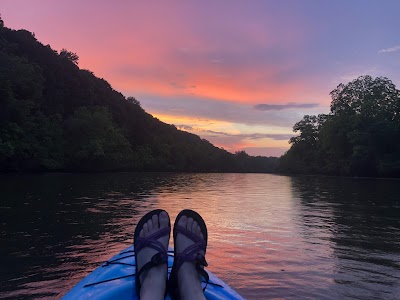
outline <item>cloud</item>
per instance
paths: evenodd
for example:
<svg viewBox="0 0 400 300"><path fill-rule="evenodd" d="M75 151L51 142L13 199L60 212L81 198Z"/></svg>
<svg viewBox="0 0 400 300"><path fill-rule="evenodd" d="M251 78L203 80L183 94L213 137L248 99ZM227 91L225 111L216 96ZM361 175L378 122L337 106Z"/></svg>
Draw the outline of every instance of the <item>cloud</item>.
<svg viewBox="0 0 400 300"><path fill-rule="evenodd" d="M379 50L378 53L390 53L400 51L400 45L396 45L396 46L384 49Z"/></svg>
<svg viewBox="0 0 400 300"><path fill-rule="evenodd" d="M171 82L170 85L175 88L178 89L187 89L185 90L194 89L197 87L194 85L190 85L180 84L176 82Z"/></svg>
<svg viewBox="0 0 400 300"><path fill-rule="evenodd" d="M188 131L193 131L193 127L189 125L185 125L181 124L183 125L175 125L178 129Z"/></svg>
<svg viewBox="0 0 400 300"><path fill-rule="evenodd" d="M182 124L178 125L175 125L178 129L193 132L200 132L206 134L210 134L214 136L214 137L219 136L231 137L236 138L239 140L247 139L250 140L264 139L266 138L276 140L282 140L286 141L290 139L290 138L294 136L293 134L281 134L261 133L239 134L232 134L224 132L218 131L208 130L188 125Z"/></svg>
<svg viewBox="0 0 400 300"><path fill-rule="evenodd" d="M307 103L301 104L291 103L287 103L289 104L284 104L280 105L276 104L260 104L254 105L254 109L264 111L281 110L293 108L314 108L320 105L316 103Z"/></svg>
<svg viewBox="0 0 400 300"><path fill-rule="evenodd" d="M245 147L240 150L243 150L250 155L257 156L272 156L279 157L285 153L288 149L287 147Z"/></svg>
<svg viewBox="0 0 400 300"><path fill-rule="evenodd" d="M314 104L310 105L289 103L284 105L300 105L292 107L297 109L275 109L263 110L259 108L255 109L253 105L240 103L233 103L211 99L200 98L195 96L179 97L163 97L156 95L141 95L133 92L125 95L134 95L141 102L142 106L147 112L157 115L166 115L178 117L185 116L191 118L197 118L244 124L251 126L257 125L264 126L278 126L290 128L306 114L317 114L329 112L329 106L318 105ZM177 124L185 124L183 121Z"/></svg>

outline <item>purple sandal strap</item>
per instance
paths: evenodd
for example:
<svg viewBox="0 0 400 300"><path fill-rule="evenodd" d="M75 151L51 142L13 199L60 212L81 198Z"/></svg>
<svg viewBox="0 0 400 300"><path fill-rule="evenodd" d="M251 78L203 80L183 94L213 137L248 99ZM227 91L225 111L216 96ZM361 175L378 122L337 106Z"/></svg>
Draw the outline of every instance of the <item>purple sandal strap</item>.
<svg viewBox="0 0 400 300"><path fill-rule="evenodd" d="M184 227L177 225L176 225L174 229L176 233L180 233L184 235L191 240L198 243L204 244L205 247L206 245L206 241L199 236L190 231Z"/></svg>
<svg viewBox="0 0 400 300"><path fill-rule="evenodd" d="M158 239L164 236L169 234L170 230L169 226L159 230L153 234L147 237L138 237L137 240L135 250L137 254L141 249L148 247L153 249L159 252L166 253L167 251L166 247L160 242L159 243Z"/></svg>
<svg viewBox="0 0 400 300"><path fill-rule="evenodd" d="M204 255L200 254L201 250L205 252L206 248L206 244L205 240L185 228L177 225L174 229L176 233L179 233L184 235L195 243L189 246L185 250L180 253L176 253L175 256L176 268L178 271L182 264L187 261L196 262L196 265L202 266L206 266L208 265L205 259Z"/></svg>
<svg viewBox="0 0 400 300"><path fill-rule="evenodd" d="M159 252L159 253L154 254L149 262L148 262L143 266L142 267L138 273L136 274L137 278L136 280L140 280L141 275L145 272L151 268L159 265L168 262L168 257L167 253L163 253Z"/></svg>
<svg viewBox="0 0 400 300"><path fill-rule="evenodd" d="M180 299L178 276L180 269L185 262L187 262L194 265L198 273L205 279L206 285L203 289L205 289L209 280L209 276L204 267L208 266L208 265L205 259L205 255L207 246L208 234L206 225L202 217L196 212L189 209L180 211L175 221L173 233L174 239L174 261L169 279L168 288L172 299ZM199 226L203 237L202 237L195 233L178 224L183 216L194 219ZM193 242L180 253L177 251L179 243L176 242L179 234L182 234Z"/></svg>
<svg viewBox="0 0 400 300"><path fill-rule="evenodd" d="M196 261L199 256L203 256L204 257L205 256L199 253L202 251L204 251L204 249L201 245L197 244L193 244L187 248L183 252L175 254L175 259L179 265L186 261Z"/></svg>
<svg viewBox="0 0 400 300"><path fill-rule="evenodd" d="M204 250L201 244L197 243L196 243L189 246L182 252L177 254L179 256L187 256L189 257L194 255L192 254L195 254L201 251L202 250Z"/></svg>

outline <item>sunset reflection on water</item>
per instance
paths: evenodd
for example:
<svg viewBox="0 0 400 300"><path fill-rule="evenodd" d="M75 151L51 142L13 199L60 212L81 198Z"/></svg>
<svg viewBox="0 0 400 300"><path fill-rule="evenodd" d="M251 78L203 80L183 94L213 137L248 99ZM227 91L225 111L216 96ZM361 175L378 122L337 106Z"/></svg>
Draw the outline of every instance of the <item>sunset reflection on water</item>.
<svg viewBox="0 0 400 300"><path fill-rule="evenodd" d="M131 243L134 227L142 216L151 209L162 208L169 212L172 225L181 209L188 208L198 211L206 221L209 233L207 256L209 269L248 299L334 299L342 298L393 299L400 294L400 232L400 190L396 181L360 180L344 178L293 177L261 174L157 174L114 173L110 174L47 174L35 177L31 175L10 176L2 178L1 187L7 200L1 208L4 225L1 237L3 257L8 257L3 266L7 272L2 272L0 280L4 283L0 290L0 296L23 298L60 297L92 270ZM18 187L25 183L23 190Z"/></svg>

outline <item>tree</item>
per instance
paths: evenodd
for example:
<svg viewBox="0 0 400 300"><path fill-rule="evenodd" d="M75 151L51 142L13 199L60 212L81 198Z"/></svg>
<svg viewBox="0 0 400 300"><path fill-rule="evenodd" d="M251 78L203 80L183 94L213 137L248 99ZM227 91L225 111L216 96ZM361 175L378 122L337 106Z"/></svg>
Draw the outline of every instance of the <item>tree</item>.
<svg viewBox="0 0 400 300"><path fill-rule="evenodd" d="M118 128L113 124L110 114L105 107L92 107L94 108L81 107L75 111L73 115L65 123L65 148L67 157L69 164L75 168L90 169L110 169L123 167L123 163L130 159L131 151L129 143Z"/></svg>
<svg viewBox="0 0 400 300"><path fill-rule="evenodd" d="M295 133L300 132L300 135L295 137L291 138L289 142L291 144L306 143L313 147L317 146L319 139L319 132L323 124L327 120L327 115L321 114L317 116L313 115L305 115L302 120L298 122L294 125L293 130Z"/></svg>
<svg viewBox="0 0 400 300"><path fill-rule="evenodd" d="M338 116L345 115L361 115L367 118L387 118L391 120L396 120L400 121L400 91L396 89L395 85L386 77L378 77L374 79L371 76L367 75L365 76L361 76L347 84L339 84L337 88L333 90L330 94L332 98L331 107L331 113Z"/></svg>
<svg viewBox="0 0 400 300"><path fill-rule="evenodd" d="M310 116L306 115L303 119L294 125L294 132L300 132L299 136L294 137L289 141L292 145L288 152L280 158L280 168L284 171L307 173L319 173L341 175L372 176L399 176L400 172L400 92L390 80L384 77L373 78L368 76L361 76L345 85L341 84L329 94L332 96L331 111L329 115Z"/></svg>
<svg viewBox="0 0 400 300"><path fill-rule="evenodd" d="M141 106L141 105L140 101L135 98L130 96L129 98L128 96L126 100L130 103L131 103L135 105Z"/></svg>
<svg viewBox="0 0 400 300"><path fill-rule="evenodd" d="M63 48L60 53L60 57L65 58L69 60L76 65L78 65L79 57L77 54L69 51L64 48Z"/></svg>

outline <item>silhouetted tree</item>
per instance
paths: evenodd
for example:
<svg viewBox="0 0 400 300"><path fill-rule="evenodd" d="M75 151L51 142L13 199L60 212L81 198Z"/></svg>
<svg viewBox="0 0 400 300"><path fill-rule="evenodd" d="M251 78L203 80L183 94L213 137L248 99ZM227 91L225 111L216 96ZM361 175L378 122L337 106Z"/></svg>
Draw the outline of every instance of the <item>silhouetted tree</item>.
<svg viewBox="0 0 400 300"><path fill-rule="evenodd" d="M133 97L128 97L126 100L130 103L140 106L141 106L141 105L140 101Z"/></svg>
<svg viewBox="0 0 400 300"><path fill-rule="evenodd" d="M60 52L60 57L65 58L69 60L75 64L76 65L78 65L79 57L76 53L71 52L63 48Z"/></svg>
<svg viewBox="0 0 400 300"><path fill-rule="evenodd" d="M330 115L306 116L294 126L294 132L300 131L300 135L289 140L292 146L280 160L280 170L285 172L304 173L317 173L341 175L372 176L400 176L400 92L390 80L384 77L378 77L374 79L370 76L362 76L345 85L341 84L330 93L332 99Z"/></svg>
<svg viewBox="0 0 400 300"><path fill-rule="evenodd" d="M112 169L116 166L121 166L121 163L128 161L130 159L131 151L129 143L122 134L120 130L113 124L111 116L106 108L102 107L94 107L90 109L86 107L81 107L75 111L70 118L66 120L65 127L65 144L64 148L67 156L68 164L74 168L101 169Z"/></svg>

